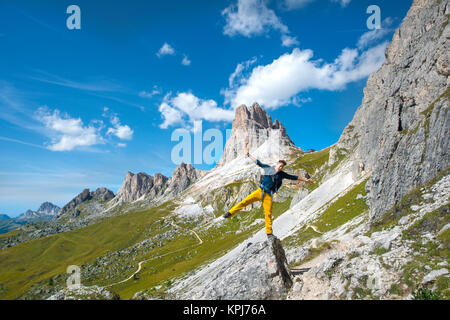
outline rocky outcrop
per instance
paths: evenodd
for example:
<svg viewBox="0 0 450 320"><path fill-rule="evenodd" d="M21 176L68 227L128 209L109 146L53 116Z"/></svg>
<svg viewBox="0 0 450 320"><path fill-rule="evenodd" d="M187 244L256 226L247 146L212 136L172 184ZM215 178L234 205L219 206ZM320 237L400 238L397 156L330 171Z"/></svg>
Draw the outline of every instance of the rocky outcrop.
<svg viewBox="0 0 450 320"><path fill-rule="evenodd" d="M91 197L96 198L101 201L107 201L111 199L115 196L113 192L106 188L102 187L97 189L93 192L91 192Z"/></svg>
<svg viewBox="0 0 450 320"><path fill-rule="evenodd" d="M30 219L49 216L55 216L59 213L60 209L61 208L49 202L43 202L37 211L29 210L28 210L17 218L18 219Z"/></svg>
<svg viewBox="0 0 450 320"><path fill-rule="evenodd" d="M222 166L231 161L244 154L246 147L251 152L259 147L270 138L278 140L271 147L277 146L276 150L267 150L267 152L277 152L280 154L286 153L288 148L295 146L287 134L283 125L276 119L273 123L270 116L261 108L259 104L255 102L249 109L246 105L242 105L236 109L235 118L233 121L231 134L225 146L224 152L217 166Z"/></svg>
<svg viewBox="0 0 450 320"><path fill-rule="evenodd" d="M196 181L202 176L205 175L203 171L195 169L192 165L183 163L181 163L174 171L170 180L167 192L176 195L180 194L183 191L190 185Z"/></svg>
<svg viewBox="0 0 450 320"><path fill-rule="evenodd" d="M111 199L114 197L114 193L112 191L105 188L99 188L94 191L90 192L90 189L85 189L73 199L62 208L58 213L57 218L59 218L69 212L73 211L78 206L83 203L92 199L99 201L106 201ZM76 217L80 214L76 212L72 212L72 217Z"/></svg>
<svg viewBox="0 0 450 320"><path fill-rule="evenodd" d="M449 166L450 162L449 146L450 126L448 111L449 107L449 77L450 27L447 22L450 9L448 1L424 0L415 0L401 26L395 33L386 51L386 60L380 69L369 77L364 93L364 98L353 119L344 130L338 142L330 151L329 165L339 160L338 155L347 154L356 163L360 163L371 175L366 187L371 220L375 220L396 203L410 190L424 183Z"/></svg>
<svg viewBox="0 0 450 320"><path fill-rule="evenodd" d="M292 275L288 267L284 250L279 239L271 240L253 243L248 243L247 246L232 259L227 260L218 265L212 270L213 274L209 274L200 279L200 283L195 283L194 279L188 279L189 283L186 283L185 291L177 292L177 298L186 299L249 299L255 300L266 299L274 299L281 298L292 287Z"/></svg>
<svg viewBox="0 0 450 320"><path fill-rule="evenodd" d="M57 215L61 208L49 202L43 202L37 211L40 215L49 215L53 216Z"/></svg>
<svg viewBox="0 0 450 320"><path fill-rule="evenodd" d="M150 193L150 192L154 186L154 180L152 176L141 172L141 173L134 174L128 171L124 180L117 194L116 198L120 199L124 202L131 202L137 200L143 196ZM168 179L165 176L164 179L160 179L162 184ZM158 190L161 185L156 185L156 187Z"/></svg>
<svg viewBox="0 0 450 320"><path fill-rule="evenodd" d="M79 285L81 286L74 288L68 288L60 290L59 292L46 299L49 300L120 300L120 296L116 293L110 291L102 287L96 286L92 286L88 287Z"/></svg>
<svg viewBox="0 0 450 320"><path fill-rule="evenodd" d="M134 174L130 172L128 172L115 198L115 202L130 202L145 198L146 197L155 200L158 198L162 198L166 199L178 195L194 182L198 180L204 173L204 171L196 169L190 164L182 163L173 171L171 179L159 173L157 173L153 176L143 173Z"/></svg>

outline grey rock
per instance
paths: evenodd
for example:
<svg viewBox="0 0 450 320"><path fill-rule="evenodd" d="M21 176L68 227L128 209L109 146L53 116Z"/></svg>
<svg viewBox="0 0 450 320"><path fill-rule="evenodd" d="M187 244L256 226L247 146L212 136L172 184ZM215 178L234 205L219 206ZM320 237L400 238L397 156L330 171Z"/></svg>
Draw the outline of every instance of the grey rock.
<svg viewBox="0 0 450 320"><path fill-rule="evenodd" d="M412 189L424 183L449 166L450 162L449 145L450 128L449 105L449 90L448 69L450 46L450 25L447 25L449 9L448 1L422 0L415 0L401 26L395 33L391 42L386 50L386 60L378 71L370 75L365 88L362 104L357 110L353 119L344 130L338 142L330 151L329 165L337 161L337 153L342 151L350 155L351 159L363 163L364 170L371 173L366 188L371 221L376 220L388 209L400 201L402 197Z"/></svg>
<svg viewBox="0 0 450 320"><path fill-rule="evenodd" d="M225 146L223 154L216 166L222 166L240 156L244 155L244 152L247 147L250 152L263 144L269 137L272 132L276 130L279 132L279 147L286 150L290 147L296 147L287 134L284 126L276 119L273 123L271 118L258 103L255 102L249 109L246 105L241 105L236 109L235 118L232 124L232 132Z"/></svg>
<svg viewBox="0 0 450 320"><path fill-rule="evenodd" d="M293 285L293 278L288 266L284 250L279 239L275 238L273 241L267 240L262 242L252 243L243 248L241 252L233 259L225 262L217 266L207 278L199 279L200 283L192 283L189 279L184 292L177 291L177 298L182 299L274 299L281 298Z"/></svg>
<svg viewBox="0 0 450 320"><path fill-rule="evenodd" d="M426 284L430 282L435 281L437 277L441 276L446 275L449 273L447 268L443 268L441 269L432 271L425 276L422 281L422 284Z"/></svg>
<svg viewBox="0 0 450 320"><path fill-rule="evenodd" d="M96 198L101 201L107 201L111 199L115 196L113 192L106 188L102 187L97 189L93 192L91 192L91 196L94 198Z"/></svg>
<svg viewBox="0 0 450 320"><path fill-rule="evenodd" d="M182 163L173 171L171 179L159 173L157 173L153 176L143 173L134 174L130 172L127 172L126 176L113 202L132 202L145 197L157 202L157 199L161 199L168 200L176 196L188 188L193 183L206 173L205 171L194 168L191 164Z"/></svg>
<svg viewBox="0 0 450 320"><path fill-rule="evenodd" d="M307 189L303 188L300 188L297 193L292 197L292 202L291 200L290 208L294 207L294 206L307 196L309 193Z"/></svg>
<svg viewBox="0 0 450 320"><path fill-rule="evenodd" d="M62 208L58 214L58 217L62 216L65 213L70 211L74 209L75 207L84 202L91 199L91 194L89 190L90 189L85 189Z"/></svg>

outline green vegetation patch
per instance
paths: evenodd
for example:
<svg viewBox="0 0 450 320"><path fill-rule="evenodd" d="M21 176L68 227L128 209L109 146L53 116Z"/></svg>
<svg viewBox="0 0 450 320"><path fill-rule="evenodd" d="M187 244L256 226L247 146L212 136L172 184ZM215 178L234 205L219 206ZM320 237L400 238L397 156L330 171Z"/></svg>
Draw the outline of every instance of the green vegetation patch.
<svg viewBox="0 0 450 320"><path fill-rule="evenodd" d="M410 214L414 212L411 208L412 205L417 205L424 202L433 200L425 200L422 196L422 194L427 193L429 188L434 184L445 176L450 172L450 167L449 167L439 173L432 179L423 185L415 188L405 195L401 200L401 201L385 212L382 216L372 223L370 228L366 235L370 236L374 232L383 230L388 229L398 224L398 222L401 218ZM424 191L420 190L424 188Z"/></svg>
<svg viewBox="0 0 450 320"><path fill-rule="evenodd" d="M366 203L365 196L366 196L365 187L367 180L367 178L344 195L332 203L321 215L314 224L321 232L325 233L338 227L367 211L368 208ZM356 198L360 194L359 199Z"/></svg>

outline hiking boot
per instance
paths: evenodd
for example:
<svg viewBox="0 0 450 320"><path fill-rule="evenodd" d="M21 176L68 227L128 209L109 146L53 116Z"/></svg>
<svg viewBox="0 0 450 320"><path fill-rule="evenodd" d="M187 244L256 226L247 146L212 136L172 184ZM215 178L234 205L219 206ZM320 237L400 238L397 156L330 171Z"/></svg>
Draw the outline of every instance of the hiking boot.
<svg viewBox="0 0 450 320"><path fill-rule="evenodd" d="M276 239L276 235L275 237L271 232L271 234L267 234L267 236L268 240L272 241Z"/></svg>
<svg viewBox="0 0 450 320"><path fill-rule="evenodd" d="M232 216L231 213L227 212L221 217L226 218L228 218Z"/></svg>

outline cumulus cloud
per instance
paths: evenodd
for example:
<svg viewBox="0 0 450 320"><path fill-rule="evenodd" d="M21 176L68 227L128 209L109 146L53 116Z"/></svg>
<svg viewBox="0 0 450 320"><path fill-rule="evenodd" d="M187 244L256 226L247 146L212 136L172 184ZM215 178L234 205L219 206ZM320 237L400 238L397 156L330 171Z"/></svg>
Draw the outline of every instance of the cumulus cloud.
<svg viewBox="0 0 450 320"><path fill-rule="evenodd" d="M284 0L282 3L282 7L287 10L292 10L299 9L304 7L308 4L315 1L316 0ZM343 8L347 6L351 1L352 0L331 0L331 2L339 3Z"/></svg>
<svg viewBox="0 0 450 320"><path fill-rule="evenodd" d="M221 14L225 17L226 23L223 31L225 35L231 36L242 35L248 37L255 35L260 35L271 29L278 30L283 33L288 33L288 27L283 24L277 16L274 11L268 8L266 0L238 0L236 4L232 4L223 10Z"/></svg>
<svg viewBox="0 0 450 320"><path fill-rule="evenodd" d="M368 46L372 45L376 42L381 39L388 34L394 31L394 28L390 28L393 22L393 20L391 17L387 17L382 21L380 29L376 29L369 31L365 32L359 39L357 45L359 49L363 49L368 47Z"/></svg>
<svg viewBox="0 0 450 320"><path fill-rule="evenodd" d="M150 93L144 90L139 92L139 97L146 98L152 98L152 97L161 93L161 90L155 85Z"/></svg>
<svg viewBox="0 0 450 320"><path fill-rule="evenodd" d="M332 2L336 2L340 3L341 7L345 7L352 1L350 0L331 0Z"/></svg>
<svg viewBox="0 0 450 320"><path fill-rule="evenodd" d="M191 62L185 54L182 60L182 64L186 66L188 66L192 63Z"/></svg>
<svg viewBox="0 0 450 320"><path fill-rule="evenodd" d="M242 78L243 72L249 68L249 67L255 63L256 63L257 59L258 58L254 57L253 58L244 62L240 63L236 66L235 71L230 75L229 80L229 87L233 87L235 84L235 80L238 79Z"/></svg>
<svg viewBox="0 0 450 320"><path fill-rule="evenodd" d="M111 123L113 126L112 128L108 128L107 133L107 135L113 135L117 137L122 140L131 140L133 136L134 131L127 125L122 125L119 118L117 116L113 116L111 119Z"/></svg>
<svg viewBox="0 0 450 320"><path fill-rule="evenodd" d="M344 89L348 83L363 79L379 68L384 61L384 53L388 43L384 42L363 52L353 49L345 48L333 63L324 63L321 59L313 61L313 51L308 49L304 50L294 48L291 53L284 54L268 65L258 66L253 69L249 76L239 79L242 84L237 87L224 90L225 102L235 108L242 104L248 105L256 101L268 109L274 109L281 106L302 101L298 94L309 89L332 90Z"/></svg>
<svg viewBox="0 0 450 320"><path fill-rule="evenodd" d="M159 57L161 57L165 55L174 55L175 53L174 47L170 46L166 41L156 54Z"/></svg>
<svg viewBox="0 0 450 320"><path fill-rule="evenodd" d="M315 1L313 0L284 0L283 3L285 9L290 10L301 8L308 4L309 3Z"/></svg>
<svg viewBox="0 0 450 320"><path fill-rule="evenodd" d="M51 112L45 106L38 109L36 115L36 119L45 125L45 127L49 130L49 134L52 138L52 142L46 148L53 151L69 151L79 147L86 147L98 144L103 144L104 140L101 136L100 131L102 127L102 121L93 121L91 125L85 126L80 118L72 118L67 114L62 114L58 109ZM99 126L95 126L96 123Z"/></svg>
<svg viewBox="0 0 450 320"><path fill-rule="evenodd" d="M282 42L282 46L289 47L291 47L295 45L298 45L299 43L296 37L291 36L283 34L281 38Z"/></svg>
<svg viewBox="0 0 450 320"><path fill-rule="evenodd" d="M214 122L225 121L232 121L234 117L234 111L229 109L223 109L218 106L216 101L210 99L208 100L198 98L190 92L182 92L173 97L168 94L160 105L158 110L160 111L164 121L159 127L165 129L176 124L179 124L185 127L192 129L191 125L198 120L205 120Z"/></svg>

